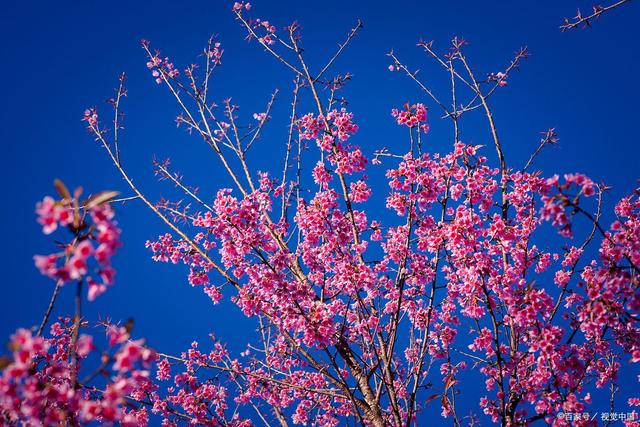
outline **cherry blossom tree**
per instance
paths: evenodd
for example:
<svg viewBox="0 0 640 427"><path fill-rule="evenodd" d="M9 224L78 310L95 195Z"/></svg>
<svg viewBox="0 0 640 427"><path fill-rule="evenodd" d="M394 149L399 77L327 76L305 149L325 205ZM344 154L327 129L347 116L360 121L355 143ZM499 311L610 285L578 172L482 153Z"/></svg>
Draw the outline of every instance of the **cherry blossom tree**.
<svg viewBox="0 0 640 427"><path fill-rule="evenodd" d="M395 52L389 52L389 78L408 78L428 101L389 107L390 117L407 135L404 147L378 149L369 159L359 146L357 118L348 110L340 92L351 76L330 76L332 66L363 26L358 20L332 57L319 67L307 62L299 27L253 17L250 3L235 3L231 11L252 42L291 72L291 110L284 137L282 168L257 173L251 165L250 150L271 122L271 109L281 92L274 92L263 111L245 116L231 100L219 101L210 84L223 62L223 46L211 37L198 64L181 69L143 40L149 72L177 103L177 123L209 146L233 185L210 197L200 194L166 161L155 162L157 176L177 187L190 207L176 200L153 201L133 181L120 155L126 76L121 77L108 114L90 107L82 117L89 131L110 159L132 196L120 198L116 191L102 191L86 199L57 180L57 197L46 196L35 209L44 234L56 234L56 252L34 256L36 268L55 283L52 299L37 329L18 329L10 340L11 354L3 359L0 380L0 425L111 424L142 425L162 419L162 425L341 425L408 426L418 424L428 409L436 407L442 418L435 424L474 425L483 420L506 426L545 424L558 426L598 424L590 418L559 418L558 413L587 413L595 394L616 398L619 372L640 361L640 188L610 207L603 202L607 187L574 170L548 176L534 169L536 157L545 147L559 143L555 129L546 130L525 165L508 163L491 106L492 97L506 86L529 53L523 47L501 71L481 74L470 62L464 40L456 38L441 52L430 41L417 44L450 81L450 93L437 95ZM124 200L139 200L167 225L167 232L146 244L154 261L181 265L191 286L200 287L214 304L229 298L243 314L254 320L260 338L240 354L231 354L224 342L192 346L179 355L165 354L133 336L132 324L89 318L82 306L108 291L116 275L111 259L121 243L114 207ZM426 150L430 123L435 114L451 125L451 144L444 154ZM462 139L466 116L483 115L490 133L486 146L466 144ZM60 286L76 286L75 313L49 322ZM366 174L385 167L388 188L371 187ZM471 373L484 383L480 389L460 379ZM551 248L547 237L554 228L561 243ZM369 200L373 193L386 195L384 207ZM617 217L610 225L600 221L606 209ZM626 426L638 426L637 415L630 408ZM104 336L88 334L90 323L103 328ZM624 405L640 406L640 397L630 397ZM470 415L460 411L460 406L476 408Z"/></svg>

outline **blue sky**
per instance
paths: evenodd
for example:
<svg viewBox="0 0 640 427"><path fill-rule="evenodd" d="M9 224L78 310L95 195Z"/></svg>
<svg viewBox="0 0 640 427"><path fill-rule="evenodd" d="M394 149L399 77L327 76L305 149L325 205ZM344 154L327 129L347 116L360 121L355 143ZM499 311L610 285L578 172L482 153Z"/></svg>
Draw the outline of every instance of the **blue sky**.
<svg viewBox="0 0 640 427"><path fill-rule="evenodd" d="M51 183L56 176L71 186L81 185L88 191L115 189L130 194L100 147L89 136L80 120L86 106L105 108L102 101L112 95L119 72L127 71L129 96L125 103L126 127L122 142L123 159L138 185L153 198L174 194L168 185L156 182L151 164L152 156L169 157L189 182L210 196L227 182L213 156L198 139L175 127L177 108L167 92L156 85L147 71L139 40L145 38L180 66L191 63L213 33L225 47L224 65L213 87L214 97L220 100L231 97L248 119L254 111L262 111L271 92L278 87L282 94L274 110L274 121L252 160L255 169L280 169L291 75L254 43L247 43L226 1L142 2L116 0L107 2L3 2L0 6L0 78L3 83L0 170L5 208L0 211L2 230L2 309L0 313L0 337L7 337L16 327L37 324L49 298L53 283L38 274L32 263L33 253L45 253L53 247L35 222L34 203L53 190ZM394 2L328 0L321 2L255 1L252 16L268 18L280 27L296 19L302 24L307 56L317 69L360 17L365 27L336 64L336 72L350 71L354 77L344 93L361 129L357 141L368 153L379 147L399 148L401 139L388 111L409 101L431 103L405 78L389 72L386 54L392 48L445 98L447 88L441 70L414 46L418 39L435 40L435 48L445 49L452 36L461 36L470 42L467 52L479 75L502 70L518 47L527 45L532 56L492 100L508 163L517 166L525 162L543 130L556 126L561 145L542 154L536 166L549 174L580 171L613 187L606 201L610 204L633 188L638 177L637 103L640 93L636 79L640 58L635 40L640 39L637 21L640 5L633 3L600 19L592 29L561 33L557 26L579 6L586 10L592 5L584 0L523 2L503 1L405 1L401 7ZM151 345L175 354L196 338L203 340L213 330L234 349L242 349L252 324L226 304L213 308L201 290L188 287L183 268L153 263L143 243L165 230L143 205L133 202L117 209L125 245L114 260L118 273L116 286L86 308L88 317L136 318L135 335L146 337ZM444 151L450 147L449 124L433 115L427 150ZM480 114L471 117L461 137L466 143L489 144ZM73 289L64 288L56 314L70 309Z"/></svg>

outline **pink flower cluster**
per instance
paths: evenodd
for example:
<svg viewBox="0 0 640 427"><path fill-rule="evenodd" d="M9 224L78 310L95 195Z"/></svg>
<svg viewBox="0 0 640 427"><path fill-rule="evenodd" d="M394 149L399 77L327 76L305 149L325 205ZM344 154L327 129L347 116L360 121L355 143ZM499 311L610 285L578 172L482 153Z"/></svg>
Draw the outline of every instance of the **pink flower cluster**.
<svg viewBox="0 0 640 427"><path fill-rule="evenodd" d="M4 424L40 425L83 424L94 422L102 424L118 423L125 426L139 426L148 424L148 417L146 408L129 409L130 399L139 400L149 395L155 389L149 378L148 366L155 357L152 351L140 348L140 342L127 343L116 352L116 358L121 361L123 352L130 356L133 347L137 347L139 356L126 368L115 364L104 389L97 389L86 384L79 383L79 369L95 348L91 336L82 334L75 340L71 320L67 318L51 326L51 338L35 336L28 330L20 329L13 335L10 345L13 352L11 360L0 376L0 410ZM72 358L72 353L76 353L76 359Z"/></svg>
<svg viewBox="0 0 640 427"><path fill-rule="evenodd" d="M239 12L243 10L243 9L247 10L247 11L251 9L251 3L242 1L244 2L235 2L232 9L234 10L232 11Z"/></svg>
<svg viewBox="0 0 640 427"><path fill-rule="evenodd" d="M300 131L300 137L303 139L315 139L319 147L325 151L331 151L336 141L345 141L358 131L358 127L353 120L353 114L348 112L344 108L340 110L333 110L327 113L326 117L310 113L305 115L298 120L298 124Z"/></svg>
<svg viewBox="0 0 640 427"><path fill-rule="evenodd" d="M36 213L38 216L37 222L42 225L44 234L48 235L52 233L57 229L59 225L64 226L70 225L74 220L73 208L69 202L64 200L57 203L51 196L45 196L44 199L36 204Z"/></svg>
<svg viewBox="0 0 640 427"><path fill-rule="evenodd" d="M292 407L292 421L298 425L314 421L326 426L339 426L339 418L349 414L351 407L345 399L336 399L331 396L335 391L320 374L310 372L298 363L282 339L278 338L267 347L267 367L254 360L240 360L231 357L224 346L217 341L208 353L200 350L197 341L178 358L160 360L157 365L157 378L161 381L172 380L166 388L166 397L157 392L152 396L153 406L152 412L162 416L166 425L180 420L180 414L186 414L194 424L207 425L220 425L224 419L224 425L244 427L254 425L251 421L240 416L233 405L247 405L252 402L276 407L283 413ZM279 371L286 369L290 374L275 378L270 375L269 368ZM218 371L218 375L212 380L210 373ZM171 371L176 372L171 378Z"/></svg>
<svg viewBox="0 0 640 427"><path fill-rule="evenodd" d="M224 49L222 49L220 42L216 42L211 40L208 48L206 51L207 58L215 65L220 65L223 53L224 53Z"/></svg>
<svg viewBox="0 0 640 427"><path fill-rule="evenodd" d="M491 81L496 82L498 86L504 87L508 84L507 80L507 76L505 73L501 72L496 72L498 73L490 73L488 76L488 80Z"/></svg>
<svg viewBox="0 0 640 427"><path fill-rule="evenodd" d="M255 113L254 112L253 117L256 121L260 122L264 121L267 116L268 115L264 112L260 113Z"/></svg>
<svg viewBox="0 0 640 427"><path fill-rule="evenodd" d="M594 182L583 174L566 174L562 184L558 175L553 176L547 180L546 184L549 188L549 194L545 194L542 199L544 203L541 213L543 220L551 220L553 225L558 227L560 234L570 238L573 234L570 217L567 213L568 208L572 211L578 210L581 197L592 197L596 192L597 187Z"/></svg>
<svg viewBox="0 0 640 427"><path fill-rule="evenodd" d="M403 110L393 109L391 115L395 118L398 125L405 126L412 128L419 126L422 131L426 133L429 129L429 125L427 123L427 107L421 103L410 105L406 104Z"/></svg>
<svg viewBox="0 0 640 427"><path fill-rule="evenodd" d="M50 234L60 226L66 227L69 231L72 238L69 243L64 244L61 251L47 255L34 255L34 261L36 266L42 274L62 283L74 280L86 280L88 287L88 297L90 301L106 291L107 286L114 283L115 271L112 266L111 259L120 245L120 232L114 219L114 213L108 202L100 203L81 210L77 201L65 198L58 202L47 195L37 206L38 222L43 225L44 234ZM94 274L90 274L91 260L95 261Z"/></svg>
<svg viewBox="0 0 640 427"><path fill-rule="evenodd" d="M359 147L346 143L358 130L358 126L353 120L353 114L348 112L344 108L340 110L332 110L327 113L326 117L310 113L305 115L298 120L299 134L301 139L314 139L321 150L329 153L326 158L335 169L335 173L342 175L348 175L364 171L368 161ZM330 172L324 167L314 170L314 179L318 182L328 183L330 176L323 171Z"/></svg>
<svg viewBox="0 0 640 427"><path fill-rule="evenodd" d="M266 45L273 45L276 40L275 32L276 34L276 27L266 20L262 20L258 18L254 22L253 28L256 30L262 29L264 31L265 35L258 37L259 42ZM245 4L245 10L247 5L249 3Z"/></svg>
<svg viewBox="0 0 640 427"><path fill-rule="evenodd" d="M89 128L96 128L98 124L98 116L97 111L94 107L90 109L86 109L83 116L82 121L86 121Z"/></svg>
<svg viewBox="0 0 640 427"><path fill-rule="evenodd" d="M167 57L163 58L160 57L159 53L154 54L156 55L151 55L147 63L147 68L151 70L152 74L157 84L161 84L165 78L168 79L173 79L179 76L179 70L171 63ZM146 49L147 42L143 40L143 45ZM214 50L213 55L215 56L216 52ZM217 54L220 54L219 50Z"/></svg>

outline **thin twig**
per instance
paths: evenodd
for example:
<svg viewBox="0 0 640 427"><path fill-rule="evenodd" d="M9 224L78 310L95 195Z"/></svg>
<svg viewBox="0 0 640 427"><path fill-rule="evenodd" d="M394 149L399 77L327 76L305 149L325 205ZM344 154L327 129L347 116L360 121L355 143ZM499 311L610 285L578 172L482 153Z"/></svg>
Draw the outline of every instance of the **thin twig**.
<svg viewBox="0 0 640 427"><path fill-rule="evenodd" d="M37 332L37 336L41 336L44 329L54 306L55 301L59 292L60 287L62 286L63 282L62 280L57 280L53 293L40 325Z"/></svg>
<svg viewBox="0 0 640 427"><path fill-rule="evenodd" d="M363 23L359 18L355 27L352 29L346 39L343 43L339 45L339 49L322 69L314 79L314 81L318 81L331 66L334 62L339 56L344 49L350 42L356 34L359 29L363 28Z"/></svg>
<svg viewBox="0 0 640 427"><path fill-rule="evenodd" d="M593 13L587 16L583 16L580 10L578 9L576 16L572 18L564 18L564 24L559 27L562 32L579 27L580 26L587 27L591 27L591 21L597 18L601 15L626 3L630 2L632 0L621 0L617 2L605 7L600 5L593 6Z"/></svg>

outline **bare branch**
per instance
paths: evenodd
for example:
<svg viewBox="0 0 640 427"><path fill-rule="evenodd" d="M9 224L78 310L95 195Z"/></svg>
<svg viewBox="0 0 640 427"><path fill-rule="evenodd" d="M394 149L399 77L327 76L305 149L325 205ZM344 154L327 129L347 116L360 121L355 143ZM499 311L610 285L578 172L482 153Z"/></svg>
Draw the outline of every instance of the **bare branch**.
<svg viewBox="0 0 640 427"><path fill-rule="evenodd" d="M579 27L588 28L586 27L591 27L592 21L599 17L603 14L625 4L630 2L632 0L621 0L607 6L598 5L594 5L591 14L586 16L578 9L576 15L572 18L564 18L564 23L559 27L562 32Z"/></svg>
<svg viewBox="0 0 640 427"><path fill-rule="evenodd" d="M356 34L359 29L363 27L363 22L360 20L358 20L356 25L350 32L347 38L343 43L339 45L339 49L337 51L329 61L322 69L319 73L314 79L314 81L318 81L331 66L334 62L339 56L344 49L350 42Z"/></svg>

